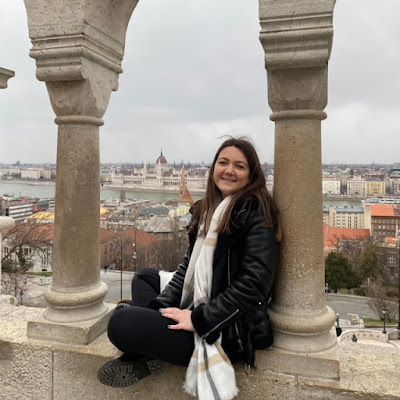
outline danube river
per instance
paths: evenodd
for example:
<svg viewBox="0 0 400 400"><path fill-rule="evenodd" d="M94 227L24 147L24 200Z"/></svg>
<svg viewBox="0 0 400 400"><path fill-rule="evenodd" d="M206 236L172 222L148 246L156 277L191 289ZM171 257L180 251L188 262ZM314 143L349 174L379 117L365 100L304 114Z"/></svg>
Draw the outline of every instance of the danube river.
<svg viewBox="0 0 400 400"><path fill-rule="evenodd" d="M51 198L55 197L55 183L46 183L42 184L38 183L31 183L9 182L0 180L0 196L8 195L16 197L23 196L42 198ZM126 188L124 188L126 198L138 200L152 200L156 202L164 202L170 200L179 200L179 193L142 191L136 191ZM113 198L120 198L121 189L110 188L106 186L101 186L101 200L109 201ZM192 195L192 196L195 201L203 197L202 195Z"/></svg>
<svg viewBox="0 0 400 400"><path fill-rule="evenodd" d="M7 194L14 197L25 196L43 198L53 198L55 195L55 183L35 184L15 182L0 181L0 196ZM127 199L146 200L152 200L156 202L164 202L170 200L179 200L179 193L173 193L142 191L136 191L125 188L125 194ZM361 200L346 199L340 200L336 200L324 199L324 205L341 206L352 206L357 207L361 206ZM119 189L112 189L106 186L101 188L101 199L105 201L109 201L113 198L119 198L121 190ZM192 195L192 196L195 201L203 197L202 195Z"/></svg>

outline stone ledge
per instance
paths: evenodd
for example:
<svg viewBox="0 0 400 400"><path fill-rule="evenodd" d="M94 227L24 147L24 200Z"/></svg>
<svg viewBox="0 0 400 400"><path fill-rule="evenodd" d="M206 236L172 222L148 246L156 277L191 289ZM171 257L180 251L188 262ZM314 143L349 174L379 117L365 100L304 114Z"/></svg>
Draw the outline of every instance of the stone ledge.
<svg viewBox="0 0 400 400"><path fill-rule="evenodd" d="M0 295L0 304L7 305L16 305L17 301L15 296L7 295Z"/></svg>
<svg viewBox="0 0 400 400"><path fill-rule="evenodd" d="M79 399L92 400L136 399L157 400L168 398L179 400L194 399L183 392L182 387L185 377L185 368L171 365L166 373L156 378L150 377L131 387L120 389L111 388L101 385L96 378L97 370L108 360L118 357L119 353L104 334L86 346L79 346L27 338L27 320L36 316L43 310L20 306L0 305L0 400L20 399L23 392L26 400L49 400L53 399L62 400ZM398 372L400 368L400 348L348 342L338 343L341 366L340 381L335 380L306 378L293 375L280 374L262 367L251 371L250 376L245 375L243 366L239 364L235 366L238 386L240 390L237 400L388 400L400 400L400 390L398 382ZM257 351L258 365L263 365L272 351ZM10 326L16 324L19 329L10 331Z"/></svg>
<svg viewBox="0 0 400 400"><path fill-rule="evenodd" d="M97 319L80 322L64 323L58 323L47 320L41 314L27 322L27 338L74 345L87 345L91 343L103 333L105 332L108 321L116 305L107 305L107 311L104 315Z"/></svg>

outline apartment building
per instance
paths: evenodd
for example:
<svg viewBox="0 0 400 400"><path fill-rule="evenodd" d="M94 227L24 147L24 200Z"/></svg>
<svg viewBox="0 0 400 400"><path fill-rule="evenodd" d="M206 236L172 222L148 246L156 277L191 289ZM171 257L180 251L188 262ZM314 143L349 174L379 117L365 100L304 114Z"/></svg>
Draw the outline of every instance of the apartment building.
<svg viewBox="0 0 400 400"><path fill-rule="evenodd" d="M30 272L52 271L52 254L54 234L54 223L19 222L12 228L2 232L4 237L1 243L2 251L6 258L18 263L24 262Z"/></svg>
<svg viewBox="0 0 400 400"><path fill-rule="evenodd" d="M341 192L341 183L340 179L327 178L323 178L322 183L322 190L323 194L340 194Z"/></svg>
<svg viewBox="0 0 400 400"><path fill-rule="evenodd" d="M384 180L380 179L374 179L368 178L365 185L366 187L366 195L369 196L384 196L386 193L386 183Z"/></svg>
<svg viewBox="0 0 400 400"><path fill-rule="evenodd" d="M367 178L356 177L347 179L347 194L353 195L366 196L384 196L386 193L386 183L383 179L377 178Z"/></svg>
<svg viewBox="0 0 400 400"><path fill-rule="evenodd" d="M0 215L5 216L11 217L16 221L22 221L26 218L33 214L37 209L37 199L25 198L18 199L11 199L13 200L3 199L1 201L1 209Z"/></svg>
<svg viewBox="0 0 400 400"><path fill-rule="evenodd" d="M363 207L344 206L342 207L324 206L323 211L323 222L330 227L335 228L360 229L365 229L364 218L364 211Z"/></svg>
<svg viewBox="0 0 400 400"><path fill-rule="evenodd" d="M400 272L400 257L398 238L388 237L385 241L377 245L377 250L380 261L386 276L393 280L397 279Z"/></svg>
<svg viewBox="0 0 400 400"><path fill-rule="evenodd" d="M351 195L355 195L366 196L366 181L364 178L358 177L352 177L354 178L349 178L347 181L347 194Z"/></svg>
<svg viewBox="0 0 400 400"><path fill-rule="evenodd" d="M385 241L387 237L398 237L400 226L400 207L396 204L364 204L366 227L371 229L371 236L374 240Z"/></svg>

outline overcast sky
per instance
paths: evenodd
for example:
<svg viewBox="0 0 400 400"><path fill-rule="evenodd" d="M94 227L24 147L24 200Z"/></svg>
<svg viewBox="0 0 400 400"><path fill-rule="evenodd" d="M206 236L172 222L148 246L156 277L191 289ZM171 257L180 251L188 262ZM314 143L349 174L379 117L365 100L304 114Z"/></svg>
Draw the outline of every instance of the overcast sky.
<svg viewBox="0 0 400 400"><path fill-rule="evenodd" d="M168 161L210 162L223 134L248 135L255 141L262 161L273 162L274 124L268 119L271 112L267 102L267 87L262 48L259 41L258 0L140 0L130 21L118 91L113 93L101 129L101 162L154 162L162 150ZM328 119L322 123L323 163L387 163L400 162L400 45L400 0L337 0L334 15L334 37L329 72L329 88ZM15 70L16 76L10 80L8 89L0 91L0 164L19 160L23 163L56 162L57 129L45 85L35 79L35 61L28 56L31 45L28 35L25 7L22 0L0 0L0 67Z"/></svg>

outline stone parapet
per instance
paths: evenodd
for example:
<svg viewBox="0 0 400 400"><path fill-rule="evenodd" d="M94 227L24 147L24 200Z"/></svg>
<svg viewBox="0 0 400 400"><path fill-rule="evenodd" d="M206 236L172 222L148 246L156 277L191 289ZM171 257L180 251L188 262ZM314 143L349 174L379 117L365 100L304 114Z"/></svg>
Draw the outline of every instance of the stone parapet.
<svg viewBox="0 0 400 400"><path fill-rule="evenodd" d="M94 400L135 399L158 400L166 399L189 400L193 398L183 392L182 386L184 382L186 367L170 366L164 374L158 377L149 377L137 384L127 388L111 388L101 385L96 378L97 371L104 363L121 355L103 334L87 346L62 344L48 341L27 339L27 321L40 317L40 309L21 306L0 305L0 393L0 400ZM329 379L315 379L294 374L281 374L266 366L273 351L258 351L256 357L258 367L247 375L244 370L244 365L235 364L237 383L240 391L237 400L253 400L257 399L282 400L400 400L400 387L398 383L398 372L400 368L400 348L393 346L380 346L378 342L371 345L346 341L339 345L339 353L341 362L340 381Z"/></svg>

